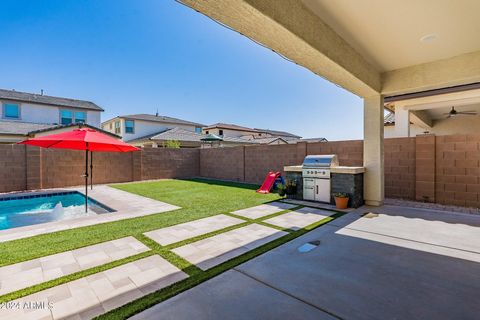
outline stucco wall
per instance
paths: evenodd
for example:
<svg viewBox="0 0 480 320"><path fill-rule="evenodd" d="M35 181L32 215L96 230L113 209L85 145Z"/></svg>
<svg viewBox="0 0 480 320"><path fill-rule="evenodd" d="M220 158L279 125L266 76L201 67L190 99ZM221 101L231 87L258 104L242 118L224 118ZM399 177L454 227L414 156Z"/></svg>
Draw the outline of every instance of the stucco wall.
<svg viewBox="0 0 480 320"><path fill-rule="evenodd" d="M110 129L110 123L117 121L121 121L121 133L118 135L121 135L123 140L127 141L135 139L160 132L165 130L170 129L177 127L190 131L194 132L196 126L192 125L178 124L163 122L159 122L138 120L134 120L134 133L125 133L125 119L113 119L102 124L102 129L110 132L115 133L115 129L114 124L112 129Z"/></svg>
<svg viewBox="0 0 480 320"><path fill-rule="evenodd" d="M205 135L208 130L209 135L210 134L220 135L219 131L223 129L223 135L232 137L251 136L257 136L266 137L270 136L264 133L257 133L249 131L244 131L234 130L219 128L214 128L212 129L203 129L202 131Z"/></svg>
<svg viewBox="0 0 480 320"><path fill-rule="evenodd" d="M96 127L100 127L101 121L101 112L92 110L80 109L45 105L28 103L20 103L20 118L18 121L26 122L39 123L52 124L56 123L60 123L60 110L62 109L76 111L83 111L87 112L87 123L91 125ZM0 108L0 113L3 112L3 108ZM3 118L3 113L0 117Z"/></svg>
<svg viewBox="0 0 480 320"><path fill-rule="evenodd" d="M459 117L433 121L433 128L425 129L413 124L410 125L410 136L412 137L423 134L423 132L427 131L438 136L450 135L463 134L473 134L480 133L480 116L459 116ZM392 138L396 137L395 133L395 129L393 125L389 126L384 126L384 138Z"/></svg>

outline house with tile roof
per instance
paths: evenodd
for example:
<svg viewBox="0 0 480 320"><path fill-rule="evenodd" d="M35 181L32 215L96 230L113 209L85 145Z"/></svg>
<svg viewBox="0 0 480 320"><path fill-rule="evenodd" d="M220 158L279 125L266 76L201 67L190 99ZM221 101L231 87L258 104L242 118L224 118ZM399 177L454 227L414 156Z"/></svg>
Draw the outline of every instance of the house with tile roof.
<svg viewBox="0 0 480 320"><path fill-rule="evenodd" d="M89 101L44 95L43 92L39 94L0 89L0 143L14 143L23 140L29 136L34 136L36 131L55 133L63 129L67 126L84 125L99 128L101 123L101 114L104 110L94 103Z"/></svg>
<svg viewBox="0 0 480 320"><path fill-rule="evenodd" d="M166 147L168 141L177 141L180 145L181 148L201 148L224 147L229 147L245 145L251 145L260 144L260 142L244 139L240 137L217 136L210 134L204 134L176 127L171 129L167 129L160 133L149 135L128 141L132 145L144 147ZM215 140L208 139L209 136L214 136Z"/></svg>
<svg viewBox="0 0 480 320"><path fill-rule="evenodd" d="M261 144L286 144L292 141L301 139L301 137L297 135L283 131L272 130L268 129L263 129L251 128L237 125L233 124L221 123L218 123L205 127L202 130L204 134L213 134L222 137L235 137L244 139L254 141Z"/></svg>
<svg viewBox="0 0 480 320"><path fill-rule="evenodd" d="M102 123L102 129L117 135L121 136L123 141L142 146L144 141L148 146L152 145L150 138L175 128L179 128L189 132L197 133L201 133L203 124L171 117L155 114L156 115L146 114L133 114L129 115L118 116Z"/></svg>

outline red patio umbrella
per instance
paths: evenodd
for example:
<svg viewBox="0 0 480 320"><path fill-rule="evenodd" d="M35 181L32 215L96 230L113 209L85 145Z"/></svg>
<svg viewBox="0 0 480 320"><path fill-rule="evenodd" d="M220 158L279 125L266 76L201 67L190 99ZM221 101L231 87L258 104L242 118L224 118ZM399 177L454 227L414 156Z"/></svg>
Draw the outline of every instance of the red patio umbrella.
<svg viewBox="0 0 480 320"><path fill-rule="evenodd" d="M85 166L85 209L87 213L88 197L88 153L90 150L90 168L92 173L93 165L93 157L92 152L96 151L101 152L128 152L140 150L140 149L93 129L84 127L65 132L38 137L18 142L18 144L23 144L36 146L44 148L54 148L78 150L86 150ZM91 185L93 189L93 175L91 175Z"/></svg>

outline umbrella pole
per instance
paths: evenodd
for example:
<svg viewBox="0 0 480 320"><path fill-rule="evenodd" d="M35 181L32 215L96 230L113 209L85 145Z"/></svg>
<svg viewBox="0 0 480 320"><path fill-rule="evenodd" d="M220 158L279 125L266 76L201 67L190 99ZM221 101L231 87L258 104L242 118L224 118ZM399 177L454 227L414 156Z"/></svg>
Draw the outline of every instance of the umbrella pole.
<svg viewBox="0 0 480 320"><path fill-rule="evenodd" d="M91 190L93 190L93 153L94 152L90 151L90 178Z"/></svg>
<svg viewBox="0 0 480 320"><path fill-rule="evenodd" d="M88 141L86 144L86 149L85 168L85 211L87 214L88 210Z"/></svg>

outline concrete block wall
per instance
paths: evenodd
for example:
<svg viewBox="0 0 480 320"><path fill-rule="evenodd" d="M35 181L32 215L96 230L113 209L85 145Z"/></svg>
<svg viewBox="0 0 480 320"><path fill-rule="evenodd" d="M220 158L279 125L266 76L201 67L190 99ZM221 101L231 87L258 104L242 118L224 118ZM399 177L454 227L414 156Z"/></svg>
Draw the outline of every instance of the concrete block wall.
<svg viewBox="0 0 480 320"><path fill-rule="evenodd" d="M85 158L85 151L79 151L56 149L43 149L35 147L20 145L0 145L0 192L7 192L39 189L44 188L57 188L80 185L84 184ZM195 177L199 176L200 150L196 149L145 149L139 152L123 153L117 153L97 152L93 154L93 177L94 184L114 183L154 179Z"/></svg>
<svg viewBox="0 0 480 320"><path fill-rule="evenodd" d="M26 168L26 150L25 146L19 145L0 145L0 192L6 192L25 189L27 183Z"/></svg>
<svg viewBox="0 0 480 320"><path fill-rule="evenodd" d="M302 163L304 157L300 158L297 153L297 146L294 144L290 145L270 145L272 146L265 145L245 147L245 182L261 184L265 178L266 174L270 171L279 171L283 173L283 167L287 165L297 165Z"/></svg>
<svg viewBox="0 0 480 320"><path fill-rule="evenodd" d="M363 140L352 140L350 141L338 141L323 143L311 143L307 144L307 155L328 154L337 154L340 164L344 166L363 166ZM303 159L302 157L300 164L302 163Z"/></svg>
<svg viewBox="0 0 480 320"><path fill-rule="evenodd" d="M415 170L416 152L415 138L395 138L391 139L385 139L384 148L385 197L406 199L411 200L415 200L416 168Z"/></svg>
<svg viewBox="0 0 480 320"><path fill-rule="evenodd" d="M237 181L245 181L245 151L246 147L235 147L231 148L223 148L201 149L200 152L200 170L199 175L205 177L215 179Z"/></svg>
<svg viewBox="0 0 480 320"><path fill-rule="evenodd" d="M136 181L153 179L198 177L256 183L261 183L268 171L282 171L285 165L300 165L307 154L338 154L341 165L360 166L363 161L363 141L358 140L322 143L301 143L293 145L254 146L212 149L173 149L151 148L132 153L94 153L94 183L106 183ZM473 207L480 207L480 134L476 135L463 135L441 136L425 135L409 138L385 139L385 193L387 197ZM19 145L0 145L0 192L5 192L82 185L85 161L85 153L81 151L50 149L43 149Z"/></svg>
<svg viewBox="0 0 480 320"><path fill-rule="evenodd" d="M85 152L81 151L54 149L40 149L41 154L42 172L42 188L54 188L80 185L84 184L85 160ZM98 184L114 182L125 182L133 180L132 171L132 153L118 153L96 152L93 155L93 179L94 183Z"/></svg>
<svg viewBox="0 0 480 320"><path fill-rule="evenodd" d="M475 135L436 136L436 148L435 153L436 167L435 174L436 178L435 185L435 199L437 203L473 207L480 207L480 169L479 165L480 157L480 134Z"/></svg>
<svg viewBox="0 0 480 320"><path fill-rule="evenodd" d="M415 161L413 164L415 167L415 200L425 202L435 202L435 179L436 157L435 153L436 147L436 137L433 135L423 135L421 136L417 136L415 140Z"/></svg>
<svg viewBox="0 0 480 320"><path fill-rule="evenodd" d="M142 157L141 180L161 179L170 178L179 178L198 177L200 173L199 167L200 165L200 149L175 149L153 148L146 148L142 150Z"/></svg>

